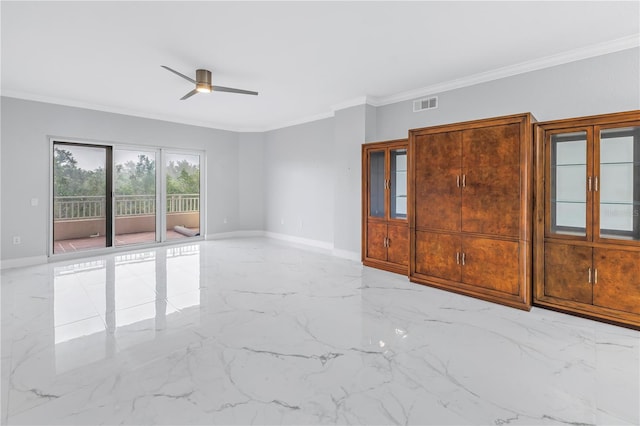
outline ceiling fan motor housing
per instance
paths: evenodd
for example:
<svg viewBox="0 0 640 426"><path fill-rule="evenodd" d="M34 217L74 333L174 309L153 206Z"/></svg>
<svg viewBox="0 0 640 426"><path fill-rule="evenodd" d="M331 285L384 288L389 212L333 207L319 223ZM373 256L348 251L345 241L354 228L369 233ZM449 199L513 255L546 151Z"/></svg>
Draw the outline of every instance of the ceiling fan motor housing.
<svg viewBox="0 0 640 426"><path fill-rule="evenodd" d="M211 77L211 71L203 69L197 69L196 72L196 90L199 92L212 92Z"/></svg>

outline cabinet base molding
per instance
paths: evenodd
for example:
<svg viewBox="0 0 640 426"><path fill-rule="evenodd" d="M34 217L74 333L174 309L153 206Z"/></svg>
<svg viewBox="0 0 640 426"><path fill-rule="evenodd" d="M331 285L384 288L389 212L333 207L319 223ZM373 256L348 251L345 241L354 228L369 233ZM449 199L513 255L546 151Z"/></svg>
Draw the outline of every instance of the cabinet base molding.
<svg viewBox="0 0 640 426"><path fill-rule="evenodd" d="M366 259L361 262L366 266L384 270L390 272L404 275L408 275L408 265L402 265L394 264L389 262Z"/></svg>
<svg viewBox="0 0 640 426"><path fill-rule="evenodd" d="M533 304L534 306L555 311L565 314L605 323L636 330L640 330L640 317L636 319L621 318L616 311L607 312L611 310L604 309L596 314L591 306L581 307L573 306L569 307L564 304L560 304L544 300L536 299Z"/></svg>
<svg viewBox="0 0 640 426"><path fill-rule="evenodd" d="M523 300L520 296L505 295L504 293L492 291L484 288L476 288L472 286L432 277L426 278L414 275L410 277L410 282L435 288L491 302L526 311L530 311L531 305L529 298Z"/></svg>

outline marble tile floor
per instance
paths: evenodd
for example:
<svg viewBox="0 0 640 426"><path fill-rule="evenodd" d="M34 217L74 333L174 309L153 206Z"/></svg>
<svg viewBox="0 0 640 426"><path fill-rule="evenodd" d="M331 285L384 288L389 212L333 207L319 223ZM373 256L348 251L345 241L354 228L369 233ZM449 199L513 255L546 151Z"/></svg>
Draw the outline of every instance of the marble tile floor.
<svg viewBox="0 0 640 426"><path fill-rule="evenodd" d="M614 425L640 424L640 332L537 308L526 312L411 283L405 277L365 267L353 261L267 239L249 238L200 242L1 271L1 334L2 424L90 425L107 424L226 424L507 425Z"/></svg>

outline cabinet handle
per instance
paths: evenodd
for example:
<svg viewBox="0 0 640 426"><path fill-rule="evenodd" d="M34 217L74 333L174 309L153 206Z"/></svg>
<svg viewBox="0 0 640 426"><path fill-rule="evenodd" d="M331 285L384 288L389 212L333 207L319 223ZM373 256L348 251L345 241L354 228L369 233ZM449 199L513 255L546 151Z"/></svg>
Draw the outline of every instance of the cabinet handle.
<svg viewBox="0 0 640 426"><path fill-rule="evenodd" d="M598 192L598 186L599 188L598 180L599 180L597 175L594 179L595 179L595 183L594 188L595 188L595 192Z"/></svg>
<svg viewBox="0 0 640 426"><path fill-rule="evenodd" d="M466 187L466 174L463 174L462 177L462 187Z"/></svg>
<svg viewBox="0 0 640 426"><path fill-rule="evenodd" d="M592 276L591 267L589 267L588 270L588 283L591 284L592 282Z"/></svg>
<svg viewBox="0 0 640 426"><path fill-rule="evenodd" d="M594 284L597 284L598 280L598 272L597 267L594 271Z"/></svg>
<svg viewBox="0 0 640 426"><path fill-rule="evenodd" d="M460 177L458 174L456 177L456 184L459 189L460 186Z"/></svg>
<svg viewBox="0 0 640 426"><path fill-rule="evenodd" d="M383 242L383 247L387 247L387 237L384 237Z"/></svg>
<svg viewBox="0 0 640 426"><path fill-rule="evenodd" d="M590 175L588 178L588 192L591 192L592 190L592 178Z"/></svg>
<svg viewBox="0 0 640 426"><path fill-rule="evenodd" d="M463 251L462 255L461 260L463 266L465 265L465 261L466 255Z"/></svg>
<svg viewBox="0 0 640 426"><path fill-rule="evenodd" d="M460 263L460 252L456 252L456 264L459 265Z"/></svg>

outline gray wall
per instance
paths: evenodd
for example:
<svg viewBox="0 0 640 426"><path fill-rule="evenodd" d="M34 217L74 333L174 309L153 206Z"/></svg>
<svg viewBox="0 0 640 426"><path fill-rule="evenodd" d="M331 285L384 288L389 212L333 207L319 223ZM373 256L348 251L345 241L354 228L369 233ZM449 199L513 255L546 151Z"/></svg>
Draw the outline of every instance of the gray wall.
<svg viewBox="0 0 640 426"><path fill-rule="evenodd" d="M265 192L264 133L240 133L238 141L238 180L239 214L237 230L265 230L265 219L264 208L265 200L264 196Z"/></svg>
<svg viewBox="0 0 640 426"><path fill-rule="evenodd" d="M146 145L206 151L207 177L206 196L208 204L206 233L210 234L235 230L239 226L238 171L238 133L83 109L3 97L1 101L2 122L1 137L1 180L2 212L0 217L1 255L3 260L46 255L48 234L49 160L49 136L123 144ZM21 236L22 244L13 246L11 238L15 235ZM31 198L38 198L40 204L33 208L30 203ZM253 208L245 203L243 207L247 209ZM223 223L226 216L229 223Z"/></svg>
<svg viewBox="0 0 640 426"><path fill-rule="evenodd" d="M328 243L333 243L334 231L333 217L334 213L334 169L333 120L329 118L309 123L266 132L264 150L265 184L265 231Z"/></svg>
<svg viewBox="0 0 640 426"><path fill-rule="evenodd" d="M362 105L340 110L335 112L334 123L334 143L335 183L334 196L336 208L334 212L334 249L341 251L360 253L361 235L361 164L361 144L365 141L366 125L366 112L372 108Z"/></svg>
<svg viewBox="0 0 640 426"><path fill-rule="evenodd" d="M377 111L377 136L381 141L406 137L408 129L527 112L532 112L538 121L543 121L640 109L640 49L635 48L484 83L442 93L432 93L439 96L439 108L416 113L412 112L412 100L379 107Z"/></svg>
<svg viewBox="0 0 640 426"><path fill-rule="evenodd" d="M263 230L321 242L339 251L355 254L360 252L361 168L360 143L407 137L408 129L530 111L540 121L629 110L640 109L640 49L636 48L437 94L440 108L413 114L411 100L378 107L363 105L336 111L334 117L262 133L237 133L2 97L1 196L1 259L46 255L49 187L49 135L130 144L205 150L207 157L207 234L244 230ZM11 244L12 235L22 235L23 244L16 246ZM30 207L30 198L39 198L40 206Z"/></svg>

